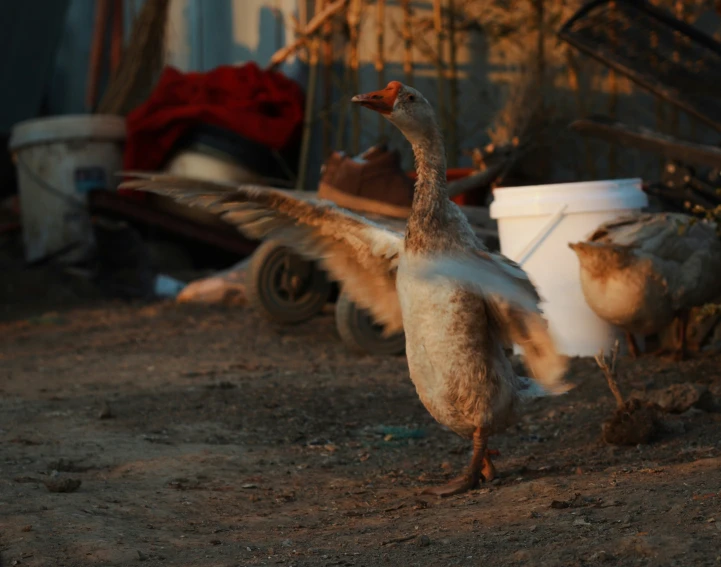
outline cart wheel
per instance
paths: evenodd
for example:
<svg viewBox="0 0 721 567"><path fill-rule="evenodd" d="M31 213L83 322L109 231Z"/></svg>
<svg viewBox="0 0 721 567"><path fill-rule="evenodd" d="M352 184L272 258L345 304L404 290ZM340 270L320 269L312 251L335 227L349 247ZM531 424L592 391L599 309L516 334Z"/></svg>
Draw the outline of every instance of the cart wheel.
<svg viewBox="0 0 721 567"><path fill-rule="evenodd" d="M247 279L247 291L250 304L256 308L273 321L289 324L302 322L309 319L319 312L329 300L332 290L332 286L324 271L318 268L315 263L304 259L276 241L266 241L258 247L254 253L249 267Z"/></svg>
<svg viewBox="0 0 721 567"><path fill-rule="evenodd" d="M399 355L405 351L405 336L402 331L387 337L382 336L383 327L374 322L372 317L367 310L359 308L345 293L341 292L337 301L335 314L338 333L343 341L349 349L357 353L383 355Z"/></svg>

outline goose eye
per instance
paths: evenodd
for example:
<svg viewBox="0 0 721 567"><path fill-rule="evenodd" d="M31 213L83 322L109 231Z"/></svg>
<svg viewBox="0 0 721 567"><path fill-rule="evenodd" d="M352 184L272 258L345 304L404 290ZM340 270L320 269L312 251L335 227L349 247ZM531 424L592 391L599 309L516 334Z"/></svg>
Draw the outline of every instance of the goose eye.
<svg viewBox="0 0 721 567"><path fill-rule="evenodd" d="M413 95L408 95L407 100L413 102L411 101L415 101L415 96Z"/></svg>

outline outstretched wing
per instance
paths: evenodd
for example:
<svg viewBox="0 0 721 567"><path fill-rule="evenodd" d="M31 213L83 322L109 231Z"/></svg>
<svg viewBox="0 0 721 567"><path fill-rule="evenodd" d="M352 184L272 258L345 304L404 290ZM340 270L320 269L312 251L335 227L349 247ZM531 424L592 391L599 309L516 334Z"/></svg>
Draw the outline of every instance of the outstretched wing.
<svg viewBox="0 0 721 567"><path fill-rule="evenodd" d="M447 278L471 292L490 297L487 303L499 324L505 344L514 343L522 347L525 364L532 375L549 393L558 394L571 388L563 380L567 367L567 358L558 352L539 305L541 299L534 285L519 265L501 255L475 249L472 253L455 255L441 255L430 259L417 267L417 275L426 279ZM495 293L500 289L503 293Z"/></svg>
<svg viewBox="0 0 721 567"><path fill-rule="evenodd" d="M403 236L328 202L297 193L256 185L234 185L162 174L126 172L120 175L136 178L122 183L121 188L143 190L170 197L180 203L205 209L219 215L249 238L278 240L304 257L319 262L332 278L342 283L344 290L357 305L370 311L375 320L384 326L387 334L402 330L402 318L395 286L395 278L399 253L403 245Z"/></svg>

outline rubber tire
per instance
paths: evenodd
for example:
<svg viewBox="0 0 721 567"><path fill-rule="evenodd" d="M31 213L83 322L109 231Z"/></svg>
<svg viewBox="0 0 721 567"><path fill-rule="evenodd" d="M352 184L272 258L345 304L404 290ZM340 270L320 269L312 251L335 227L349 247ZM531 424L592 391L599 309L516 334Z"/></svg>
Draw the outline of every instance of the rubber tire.
<svg viewBox="0 0 721 567"><path fill-rule="evenodd" d="M341 292L336 303L335 313L337 330L342 340L351 351L360 354L385 355L402 355L405 351L405 336L402 331L389 337L383 337L379 326L375 325L370 314L367 310L359 308L345 293Z"/></svg>
<svg viewBox="0 0 721 567"><path fill-rule="evenodd" d="M261 244L254 253L249 266L247 277L247 293L249 303L267 318L275 322L286 324L295 324L306 321L321 311L329 300L332 292L332 284L326 276L325 272L317 267L315 263L310 262L310 280L303 295L294 302L289 301L280 296L277 287L278 283L275 278L279 264L289 255L298 256L289 249L276 241L270 240Z"/></svg>

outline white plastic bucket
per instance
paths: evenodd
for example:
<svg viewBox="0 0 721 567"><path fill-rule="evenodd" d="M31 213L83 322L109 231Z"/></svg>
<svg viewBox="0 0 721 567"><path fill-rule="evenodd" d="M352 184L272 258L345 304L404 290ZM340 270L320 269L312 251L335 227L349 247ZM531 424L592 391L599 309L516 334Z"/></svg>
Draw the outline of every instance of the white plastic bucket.
<svg viewBox="0 0 721 567"><path fill-rule="evenodd" d="M122 169L122 144L126 136L125 121L123 117L107 115L68 115L24 121L14 126L9 143L10 150L14 153L18 170L19 190L26 261L33 261L68 248L72 250L62 256L64 261L71 261L84 257L93 241L93 235L87 210L87 192L93 189L116 189L119 181L115 174Z"/></svg>
<svg viewBox="0 0 721 567"><path fill-rule="evenodd" d="M580 282L579 263L575 253L568 247L568 243L583 240L599 225L626 213L640 210L648 205L647 195L641 190L641 179L621 179L615 180L495 189L490 211L491 217L497 219L501 251L505 256L520 263L538 289L543 300L542 307L560 351L570 356L587 356L595 354L602 348L608 352L618 334L614 327L597 317L585 302Z"/></svg>

